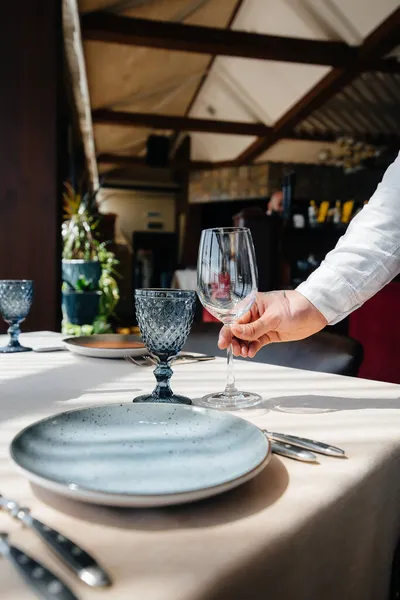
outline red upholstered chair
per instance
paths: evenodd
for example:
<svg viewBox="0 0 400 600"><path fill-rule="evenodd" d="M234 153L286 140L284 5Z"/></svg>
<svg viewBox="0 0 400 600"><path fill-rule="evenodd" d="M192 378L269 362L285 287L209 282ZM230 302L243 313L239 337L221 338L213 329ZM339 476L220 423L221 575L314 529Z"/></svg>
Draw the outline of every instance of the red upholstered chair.
<svg viewBox="0 0 400 600"><path fill-rule="evenodd" d="M360 341L364 349L364 360L359 372L360 377L395 383L400 383L400 282L396 281L389 284L376 295L368 301L359 309L350 315L349 324L349 333L351 337Z"/></svg>

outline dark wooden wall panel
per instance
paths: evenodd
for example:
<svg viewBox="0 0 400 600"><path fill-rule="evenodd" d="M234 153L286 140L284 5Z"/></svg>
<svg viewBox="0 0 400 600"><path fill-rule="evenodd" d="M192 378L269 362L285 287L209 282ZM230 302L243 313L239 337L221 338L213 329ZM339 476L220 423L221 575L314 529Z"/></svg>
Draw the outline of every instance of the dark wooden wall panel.
<svg viewBox="0 0 400 600"><path fill-rule="evenodd" d="M61 52L61 0L20 0L16 2L3 2L0 10L0 264L0 279L33 279L35 284L35 297L31 313L23 329L54 329L59 327L60 303L60 208L58 114L59 73Z"/></svg>

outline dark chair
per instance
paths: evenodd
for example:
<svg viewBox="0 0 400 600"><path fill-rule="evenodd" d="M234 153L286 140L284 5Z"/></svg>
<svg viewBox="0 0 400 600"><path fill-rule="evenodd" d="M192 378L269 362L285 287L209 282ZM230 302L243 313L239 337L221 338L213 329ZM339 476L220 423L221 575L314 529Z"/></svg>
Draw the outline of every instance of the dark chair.
<svg viewBox="0 0 400 600"><path fill-rule="evenodd" d="M363 359L363 348L359 342L346 336L324 330L304 340L294 342L278 343L271 344L265 347L259 352L254 360L264 363L342 375L356 376ZM185 346L185 350L223 356L226 352L218 350L217 343L219 327L212 324L202 324L198 329L194 329Z"/></svg>
<svg viewBox="0 0 400 600"><path fill-rule="evenodd" d="M276 365L288 366L296 368L342 375L356 376L363 360L363 347L358 341L343 335L326 331L322 331L306 339L294 342L287 342L269 345L262 349L257 357L259 361Z"/></svg>

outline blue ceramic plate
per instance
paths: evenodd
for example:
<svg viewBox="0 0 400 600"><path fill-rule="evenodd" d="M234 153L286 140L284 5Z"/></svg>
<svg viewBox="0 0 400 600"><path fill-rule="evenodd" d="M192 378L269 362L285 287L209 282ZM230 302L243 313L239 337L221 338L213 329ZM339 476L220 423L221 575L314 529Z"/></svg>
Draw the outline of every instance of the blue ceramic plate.
<svg viewBox="0 0 400 600"><path fill-rule="evenodd" d="M15 437L11 445L12 459L29 480L55 492L87 502L118 506L161 506L189 502L215 495L235 487L257 475L268 463L271 453L269 441L257 427L242 419L228 413L184 405L126 403L105 405L69 411L42 420L26 428Z"/></svg>

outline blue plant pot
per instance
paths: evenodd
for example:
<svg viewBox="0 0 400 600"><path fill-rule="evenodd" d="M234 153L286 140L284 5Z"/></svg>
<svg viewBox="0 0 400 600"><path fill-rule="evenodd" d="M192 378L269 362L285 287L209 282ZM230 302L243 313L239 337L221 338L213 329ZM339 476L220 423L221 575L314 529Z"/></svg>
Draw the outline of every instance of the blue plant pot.
<svg viewBox="0 0 400 600"><path fill-rule="evenodd" d="M101 291L85 292L79 292L71 290L62 292L62 306L64 315L71 324L78 325L91 325L95 320L99 312L99 304L101 295Z"/></svg>
<svg viewBox="0 0 400 600"><path fill-rule="evenodd" d="M99 261L87 261L80 259L71 260L63 259L62 262L62 279L75 287L80 277L84 277L86 281L93 283L93 287L98 288L99 281L101 276L102 269Z"/></svg>

